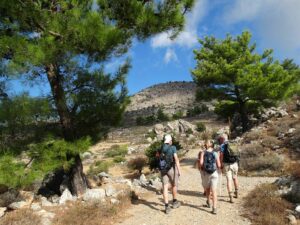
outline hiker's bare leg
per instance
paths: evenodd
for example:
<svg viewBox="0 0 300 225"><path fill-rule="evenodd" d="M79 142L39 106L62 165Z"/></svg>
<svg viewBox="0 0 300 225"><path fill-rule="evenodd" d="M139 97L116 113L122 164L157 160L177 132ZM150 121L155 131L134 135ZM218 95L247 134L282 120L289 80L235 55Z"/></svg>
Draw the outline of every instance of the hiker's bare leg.
<svg viewBox="0 0 300 225"><path fill-rule="evenodd" d="M233 181L235 189L236 191L238 188L238 180L236 176L234 179L233 177Z"/></svg>
<svg viewBox="0 0 300 225"><path fill-rule="evenodd" d="M231 184L231 178L228 176L226 176L227 184L227 188L229 196L231 192L232 191Z"/></svg>
<svg viewBox="0 0 300 225"><path fill-rule="evenodd" d="M177 188L174 184L172 187L172 191L173 199L177 199Z"/></svg>
<svg viewBox="0 0 300 225"><path fill-rule="evenodd" d="M167 204L168 204L168 190L169 184L165 184L163 187L163 195L164 203Z"/></svg>
<svg viewBox="0 0 300 225"><path fill-rule="evenodd" d="M206 188L205 191L206 197L209 204L210 201L210 197L211 189L210 188Z"/></svg>
<svg viewBox="0 0 300 225"><path fill-rule="evenodd" d="M217 208L217 191L212 189L211 193L212 192L213 207L213 208Z"/></svg>

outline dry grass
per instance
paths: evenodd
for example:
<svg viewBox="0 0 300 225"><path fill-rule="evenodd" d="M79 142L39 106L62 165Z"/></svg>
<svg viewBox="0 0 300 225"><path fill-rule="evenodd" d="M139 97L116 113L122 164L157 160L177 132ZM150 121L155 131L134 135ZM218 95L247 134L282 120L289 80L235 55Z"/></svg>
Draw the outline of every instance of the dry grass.
<svg viewBox="0 0 300 225"><path fill-rule="evenodd" d="M283 143L275 137L271 136L267 136L263 138L261 142L261 143L264 147L271 148L271 149L275 146L279 146Z"/></svg>
<svg viewBox="0 0 300 225"><path fill-rule="evenodd" d="M244 204L246 211L244 215L251 220L254 225L283 225L287 224L286 217L285 219L286 213L286 209L291 209L292 204L287 201L276 194L277 187L272 184L262 184L252 191L248 195L245 199Z"/></svg>
<svg viewBox="0 0 300 225"><path fill-rule="evenodd" d="M128 166L130 169L139 171L140 175L142 171L145 166L147 166L147 164L148 162L146 157L144 156L136 156L138 157L133 158L128 162Z"/></svg>
<svg viewBox="0 0 300 225"><path fill-rule="evenodd" d="M243 137L243 142L244 144L251 143L251 141L258 141L262 136L262 131L253 131L246 133Z"/></svg>
<svg viewBox="0 0 300 225"><path fill-rule="evenodd" d="M296 161L297 162L291 162L287 165L286 169L286 173L292 175L294 178L299 179L300 179L300 163Z"/></svg>
<svg viewBox="0 0 300 225"><path fill-rule="evenodd" d="M260 172L260 173L260 175L264 175L261 172L264 171L267 173L265 175L277 175L281 174L283 169L284 164L282 158L277 154L273 152L267 151L269 150L263 147L259 144L248 144L243 147L241 154L240 165L241 173L244 175L251 175L251 173L253 173Z"/></svg>
<svg viewBox="0 0 300 225"><path fill-rule="evenodd" d="M7 213L6 214L3 218L0 219L0 225L36 225L41 224L41 220L39 216L34 214L32 210L28 209L20 209L22 210L18 210Z"/></svg>
<svg viewBox="0 0 300 225"><path fill-rule="evenodd" d="M53 221L53 225L65 225L69 224L76 225L106 225L115 224L116 220L121 217L124 212L124 209L128 208L130 203L130 199L129 194L125 194L127 195L120 199L120 204L116 205L109 203L77 203L72 205L64 211L60 211L56 213L56 216Z"/></svg>

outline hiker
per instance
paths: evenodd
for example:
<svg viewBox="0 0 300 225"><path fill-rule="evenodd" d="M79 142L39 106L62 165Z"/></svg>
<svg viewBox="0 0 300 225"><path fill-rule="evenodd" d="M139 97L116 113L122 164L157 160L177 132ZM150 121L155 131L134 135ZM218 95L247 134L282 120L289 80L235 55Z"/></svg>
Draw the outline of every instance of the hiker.
<svg viewBox="0 0 300 225"><path fill-rule="evenodd" d="M211 140L207 140L206 143L206 150L201 153L200 160L200 166L203 171L203 184L205 188L206 198L207 196L206 206L210 208L211 207L210 200L210 196L212 196L212 213L215 214L217 213L217 195L218 177L219 177L217 169L221 168L220 159L218 153L214 151L214 144Z"/></svg>
<svg viewBox="0 0 300 225"><path fill-rule="evenodd" d="M180 170L181 172L179 161L176 150L176 148L172 143L172 136L168 134L164 136L164 143L161 150L160 157L160 168L163 187L163 197L165 205L165 213L168 214L171 210L168 199L168 192L169 182L171 185L171 189L173 197L172 209L173 208L177 208L181 205L179 201L177 200L177 196L178 180L181 173Z"/></svg>
<svg viewBox="0 0 300 225"><path fill-rule="evenodd" d="M238 170L238 165L239 157L232 149L236 148L230 144L229 146L228 138L227 134L222 134L218 139L220 145L221 157L221 166L226 176L227 184L227 190L229 195L230 203L233 203L233 199L234 198L232 197L238 198L238 176L237 178ZM232 189L231 180L233 180L234 188L235 188L234 195L235 196L233 196Z"/></svg>

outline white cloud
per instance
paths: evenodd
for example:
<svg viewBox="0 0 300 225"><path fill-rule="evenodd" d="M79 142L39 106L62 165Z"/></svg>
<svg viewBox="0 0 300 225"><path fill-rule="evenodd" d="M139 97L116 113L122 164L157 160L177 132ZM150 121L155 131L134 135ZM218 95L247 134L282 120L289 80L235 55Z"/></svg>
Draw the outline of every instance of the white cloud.
<svg viewBox="0 0 300 225"><path fill-rule="evenodd" d="M167 64L172 61L177 62L178 62L178 58L174 50L169 48L168 48L165 54L164 58L164 62Z"/></svg>
<svg viewBox="0 0 300 225"><path fill-rule="evenodd" d="M151 41L151 45L153 48L164 47L169 47L175 45L181 46L182 47L186 47L190 48L194 46L198 43L197 27L200 22L207 12L208 10L207 0L196 0L195 6L194 7L191 13L187 15L185 28L184 29L178 36L175 40L172 40L168 37L170 37L170 32L166 32L156 35Z"/></svg>
<svg viewBox="0 0 300 225"><path fill-rule="evenodd" d="M231 25L241 22L253 22L253 27L257 30L262 42L266 45L275 49L279 49L285 52L293 54L300 49L300 31L299 27L300 21L300 0L236 0L234 2L230 2L224 16L224 21Z"/></svg>

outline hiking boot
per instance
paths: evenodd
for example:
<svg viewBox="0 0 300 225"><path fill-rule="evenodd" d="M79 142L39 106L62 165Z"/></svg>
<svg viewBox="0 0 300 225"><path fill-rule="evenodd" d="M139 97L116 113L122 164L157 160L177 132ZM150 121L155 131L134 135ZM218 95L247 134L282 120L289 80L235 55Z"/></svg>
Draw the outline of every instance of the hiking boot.
<svg viewBox="0 0 300 225"><path fill-rule="evenodd" d="M233 203L233 196L231 194L229 197L230 200L228 201L231 203Z"/></svg>
<svg viewBox="0 0 300 225"><path fill-rule="evenodd" d="M171 207L170 206L166 206L165 209L165 214L169 214L171 211Z"/></svg>
<svg viewBox="0 0 300 225"><path fill-rule="evenodd" d="M217 214L217 208L213 208L212 210L212 214Z"/></svg>
<svg viewBox="0 0 300 225"><path fill-rule="evenodd" d="M234 198L238 198L238 190L235 190L234 193Z"/></svg>
<svg viewBox="0 0 300 225"><path fill-rule="evenodd" d="M212 207L211 206L209 200L207 200L206 203L205 207L206 206L208 208Z"/></svg>
<svg viewBox="0 0 300 225"><path fill-rule="evenodd" d="M175 209L181 206L181 203L178 201L174 201L176 202L173 202L172 208Z"/></svg>

